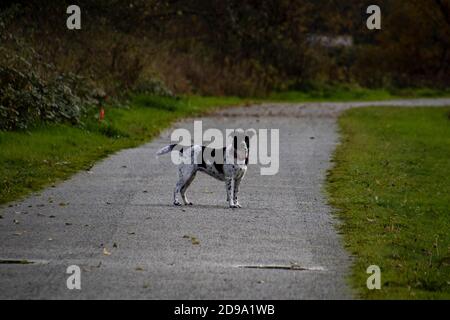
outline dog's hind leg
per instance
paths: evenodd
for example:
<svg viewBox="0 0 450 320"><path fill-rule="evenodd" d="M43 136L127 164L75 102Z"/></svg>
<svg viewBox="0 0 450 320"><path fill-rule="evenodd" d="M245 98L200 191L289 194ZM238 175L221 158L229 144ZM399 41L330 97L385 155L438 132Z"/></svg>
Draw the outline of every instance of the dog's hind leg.
<svg viewBox="0 0 450 320"><path fill-rule="evenodd" d="M181 204L178 199L177 196L177 195L181 188L180 183L181 182L177 182L176 186L174 190L173 197L173 204L176 206L181 206Z"/></svg>
<svg viewBox="0 0 450 320"><path fill-rule="evenodd" d="M182 199L185 205L192 205L192 202L189 201L186 195L187 188L188 188L194 179L196 175L196 172L193 172L189 178L185 182L180 191Z"/></svg>
<svg viewBox="0 0 450 320"><path fill-rule="evenodd" d="M196 171L193 165L183 165L179 167L179 179L175 187L174 192L173 198L174 200L174 205L179 206L181 205L177 197L178 193L181 193L182 197L184 203L187 204L186 201L185 192L187 188L192 181Z"/></svg>
<svg viewBox="0 0 450 320"><path fill-rule="evenodd" d="M182 167L179 167L178 171L179 179L174 189L173 198L173 204L176 206L180 206L181 204L178 199L177 196L184 184L183 172Z"/></svg>

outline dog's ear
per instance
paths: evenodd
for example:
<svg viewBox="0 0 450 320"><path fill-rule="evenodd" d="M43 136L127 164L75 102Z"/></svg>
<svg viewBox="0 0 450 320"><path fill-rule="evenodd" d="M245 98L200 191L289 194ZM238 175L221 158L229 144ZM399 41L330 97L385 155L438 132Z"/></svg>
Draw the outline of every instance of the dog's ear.
<svg viewBox="0 0 450 320"><path fill-rule="evenodd" d="M233 146L234 150L237 150L238 148L238 137L235 135L233 139Z"/></svg>
<svg viewBox="0 0 450 320"><path fill-rule="evenodd" d="M247 152L245 162L246 165L248 165L250 152L250 138L247 134L244 139L245 143L247 147Z"/></svg>

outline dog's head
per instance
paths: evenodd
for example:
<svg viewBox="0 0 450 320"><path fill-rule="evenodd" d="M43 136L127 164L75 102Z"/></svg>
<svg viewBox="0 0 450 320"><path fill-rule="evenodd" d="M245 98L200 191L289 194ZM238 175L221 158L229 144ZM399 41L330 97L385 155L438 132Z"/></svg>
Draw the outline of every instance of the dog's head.
<svg viewBox="0 0 450 320"><path fill-rule="evenodd" d="M247 135L243 136L245 137L239 136L234 136L233 142L234 158L238 164L248 164L249 153L250 141L250 137Z"/></svg>

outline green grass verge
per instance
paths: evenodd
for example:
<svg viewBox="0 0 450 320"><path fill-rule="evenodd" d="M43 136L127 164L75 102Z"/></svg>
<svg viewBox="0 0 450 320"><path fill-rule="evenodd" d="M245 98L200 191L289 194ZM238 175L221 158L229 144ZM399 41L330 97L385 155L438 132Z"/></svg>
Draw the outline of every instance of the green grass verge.
<svg viewBox="0 0 450 320"><path fill-rule="evenodd" d="M273 93L267 98L272 101L283 102L319 102L326 101L333 102L356 101L377 101L397 99L416 98L425 98L450 97L450 89L445 90L431 89L426 88L418 89L398 89L394 90L382 89L368 89L355 86L336 86L330 87L313 88L304 92L300 91L290 91L278 93Z"/></svg>
<svg viewBox="0 0 450 320"><path fill-rule="evenodd" d="M11 201L63 179L82 169L86 169L92 166L94 162L118 150L136 146L153 138L163 129L167 127L174 121L183 117L200 115L219 106L242 104L244 100L237 98L191 97L178 99L144 96L136 96L128 108L106 107L106 118L100 125L93 114L85 119L82 126L75 127L68 125L48 125L35 128L22 132L0 132L0 204Z"/></svg>
<svg viewBox="0 0 450 320"><path fill-rule="evenodd" d="M450 299L450 107L444 108L416 108L412 109L386 108L375 108L353 109L346 112L339 119L342 135L342 142L337 149L334 157L335 167L329 172L327 187L332 205L337 208L342 222L341 228L346 246L356 257L351 278L352 283L362 298L379 299ZM368 290L366 286L367 277L366 270L369 265L379 265L382 273L382 290Z"/></svg>

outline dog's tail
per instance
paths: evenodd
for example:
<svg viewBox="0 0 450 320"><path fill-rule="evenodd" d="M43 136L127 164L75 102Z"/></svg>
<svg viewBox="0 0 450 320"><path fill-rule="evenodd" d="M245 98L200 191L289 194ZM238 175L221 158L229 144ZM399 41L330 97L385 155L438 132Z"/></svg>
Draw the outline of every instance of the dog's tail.
<svg viewBox="0 0 450 320"><path fill-rule="evenodd" d="M174 149L177 144L170 144L172 145L168 145L164 147L157 152L157 156L163 155L170 152Z"/></svg>

